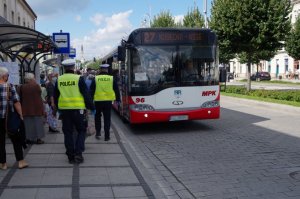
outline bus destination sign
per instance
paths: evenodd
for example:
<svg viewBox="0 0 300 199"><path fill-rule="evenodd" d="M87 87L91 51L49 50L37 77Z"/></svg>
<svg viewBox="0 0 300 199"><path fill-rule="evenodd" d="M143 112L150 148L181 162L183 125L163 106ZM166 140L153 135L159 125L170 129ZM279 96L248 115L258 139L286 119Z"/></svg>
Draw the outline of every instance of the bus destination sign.
<svg viewBox="0 0 300 199"><path fill-rule="evenodd" d="M188 32L190 31L184 32L153 32L149 31L147 32L143 32L142 41L145 44L150 44L177 43L197 43L202 41L206 39L202 37L204 36L202 33L198 32Z"/></svg>

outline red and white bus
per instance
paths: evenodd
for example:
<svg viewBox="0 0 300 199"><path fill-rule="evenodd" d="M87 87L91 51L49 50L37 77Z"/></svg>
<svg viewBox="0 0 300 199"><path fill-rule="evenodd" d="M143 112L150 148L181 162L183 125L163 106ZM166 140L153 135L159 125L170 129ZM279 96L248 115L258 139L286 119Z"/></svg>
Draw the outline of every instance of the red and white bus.
<svg viewBox="0 0 300 199"><path fill-rule="evenodd" d="M112 73L118 80L121 97L121 101L120 105L114 104L114 108L118 111L122 118L134 124L139 123L207 119L216 119L220 117L220 97L217 38L215 33L208 29L158 28L142 28L132 31L126 40L122 40L120 46L102 58L102 63L109 63L112 67Z"/></svg>

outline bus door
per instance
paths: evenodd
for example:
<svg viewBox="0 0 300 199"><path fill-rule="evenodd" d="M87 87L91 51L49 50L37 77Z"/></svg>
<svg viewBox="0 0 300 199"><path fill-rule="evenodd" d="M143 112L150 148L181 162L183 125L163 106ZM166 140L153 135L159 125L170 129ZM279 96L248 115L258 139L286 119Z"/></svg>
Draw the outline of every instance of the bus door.
<svg viewBox="0 0 300 199"><path fill-rule="evenodd" d="M129 80L128 71L128 62L126 59L124 63L123 61L121 64L121 77L120 79L121 83L120 96L121 94L122 105L119 111L120 111L120 115L124 118L123 119L129 120ZM127 51L126 53L128 53Z"/></svg>

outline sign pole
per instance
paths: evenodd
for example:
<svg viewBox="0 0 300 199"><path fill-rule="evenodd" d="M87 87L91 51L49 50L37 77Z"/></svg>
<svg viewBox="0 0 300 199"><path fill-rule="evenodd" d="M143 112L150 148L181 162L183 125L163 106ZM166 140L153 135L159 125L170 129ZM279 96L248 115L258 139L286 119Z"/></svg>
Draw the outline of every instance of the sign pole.
<svg viewBox="0 0 300 199"><path fill-rule="evenodd" d="M61 63L60 64L63 62L63 54L62 53L60 55L61 60L60 59ZM61 72L62 74L65 72L63 71L63 67L61 67ZM60 30L60 33L62 33L62 30ZM62 66L62 65L61 65Z"/></svg>

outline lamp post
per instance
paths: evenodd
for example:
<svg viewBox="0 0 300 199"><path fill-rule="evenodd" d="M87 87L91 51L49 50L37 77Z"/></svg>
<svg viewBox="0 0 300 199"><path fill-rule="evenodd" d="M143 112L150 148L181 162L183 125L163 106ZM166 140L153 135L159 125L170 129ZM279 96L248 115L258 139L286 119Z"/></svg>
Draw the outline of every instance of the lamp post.
<svg viewBox="0 0 300 199"><path fill-rule="evenodd" d="M142 19L141 26L144 27L151 27L151 18L149 13L145 13L147 14L144 14L143 21Z"/></svg>
<svg viewBox="0 0 300 199"><path fill-rule="evenodd" d="M207 0L204 0L204 10L205 24L205 28L208 28L207 13Z"/></svg>
<svg viewBox="0 0 300 199"><path fill-rule="evenodd" d="M151 14L147 13L144 15L147 16L149 18L148 23L149 21L148 27L151 27Z"/></svg>

